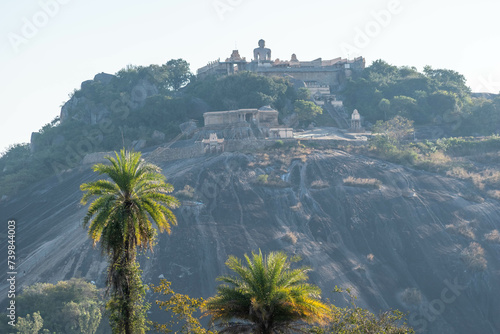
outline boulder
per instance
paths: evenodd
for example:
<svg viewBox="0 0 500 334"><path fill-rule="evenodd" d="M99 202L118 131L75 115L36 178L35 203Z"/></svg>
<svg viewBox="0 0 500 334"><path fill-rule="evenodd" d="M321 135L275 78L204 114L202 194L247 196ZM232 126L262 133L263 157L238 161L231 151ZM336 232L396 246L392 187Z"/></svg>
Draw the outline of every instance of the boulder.
<svg viewBox="0 0 500 334"><path fill-rule="evenodd" d="M138 140L136 140L132 142L131 147L134 151L139 151L146 146L146 140L142 139Z"/></svg>
<svg viewBox="0 0 500 334"><path fill-rule="evenodd" d="M132 89L130 94L133 102L139 105L143 105L145 99L151 96L159 94L158 93L158 88L147 80L143 79L141 79Z"/></svg>
<svg viewBox="0 0 500 334"><path fill-rule="evenodd" d="M95 75L94 80L95 81L97 81L103 84L109 84L111 81L115 76L111 74L107 74L107 73L102 72L100 73Z"/></svg>
<svg viewBox="0 0 500 334"><path fill-rule="evenodd" d="M197 125L195 121L194 120L190 120L190 121L183 123L179 125L180 128L182 133L186 136L191 136L197 128Z"/></svg>
<svg viewBox="0 0 500 334"><path fill-rule="evenodd" d="M114 152L96 152L85 155L82 161L83 166L84 165L89 164L106 163L109 161L104 157L111 156L109 157L114 157L115 156Z"/></svg>
<svg viewBox="0 0 500 334"><path fill-rule="evenodd" d="M153 134L152 135L152 139L162 141L166 140L165 139L165 133L162 132L157 130L154 130Z"/></svg>

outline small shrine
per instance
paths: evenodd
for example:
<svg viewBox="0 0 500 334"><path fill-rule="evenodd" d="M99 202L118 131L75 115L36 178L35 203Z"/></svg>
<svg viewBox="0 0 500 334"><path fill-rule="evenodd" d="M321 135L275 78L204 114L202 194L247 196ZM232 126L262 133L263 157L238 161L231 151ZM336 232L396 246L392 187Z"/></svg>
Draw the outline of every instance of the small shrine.
<svg viewBox="0 0 500 334"><path fill-rule="evenodd" d="M204 153L219 153L224 151L224 140L223 138L219 139L216 133L211 133L209 137L209 139L203 139L202 142Z"/></svg>
<svg viewBox="0 0 500 334"><path fill-rule="evenodd" d="M355 109L352 114L351 119L351 129L356 130L358 130L357 131L362 129L361 124L361 117L357 109Z"/></svg>

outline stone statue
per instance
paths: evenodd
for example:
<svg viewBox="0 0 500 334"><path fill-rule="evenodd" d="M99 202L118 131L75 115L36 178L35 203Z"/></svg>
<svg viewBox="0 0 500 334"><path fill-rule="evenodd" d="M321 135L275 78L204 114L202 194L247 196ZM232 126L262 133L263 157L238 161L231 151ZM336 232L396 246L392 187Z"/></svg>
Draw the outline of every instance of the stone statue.
<svg viewBox="0 0 500 334"><path fill-rule="evenodd" d="M265 48L265 42L262 38L258 43L259 47L254 49L254 60L260 62L266 61L270 61L271 59L271 51L269 48Z"/></svg>

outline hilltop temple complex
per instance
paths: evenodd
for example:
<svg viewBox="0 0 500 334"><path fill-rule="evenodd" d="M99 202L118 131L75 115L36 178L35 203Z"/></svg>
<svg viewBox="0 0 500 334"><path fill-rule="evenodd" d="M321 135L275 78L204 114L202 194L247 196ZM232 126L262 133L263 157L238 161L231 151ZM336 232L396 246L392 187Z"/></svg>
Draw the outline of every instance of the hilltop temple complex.
<svg viewBox="0 0 500 334"><path fill-rule="evenodd" d="M242 71L248 71L260 74L266 76L276 76L291 77L309 84L311 86L315 86L328 89L333 93L338 92L343 86L354 71L364 69L365 65L365 58L359 57L351 60L339 58L324 61L321 57L311 61L300 61L295 54L291 55L290 60L271 59L271 49L265 47L265 40L259 40L258 47L253 50L253 60L247 61L245 57L241 57L238 50L233 50L232 54L224 61L216 60L197 70L197 76L201 78L211 75L221 76L233 74Z"/></svg>
<svg viewBox="0 0 500 334"><path fill-rule="evenodd" d="M351 60L339 58L328 60L317 59L310 61L300 61L294 53L289 60L272 59L272 52L270 48L266 48L265 41L261 39L258 43L258 47L253 50L253 58L250 62L240 55L238 50L233 50L232 54L224 61L216 60L197 70L198 77L203 78L211 75L220 76L232 75L241 71L247 71L266 76L278 76L290 78L296 86L306 88L310 93L311 98L317 105L325 107L329 106L331 112L335 112L336 108L342 110L342 101L338 101L336 96L354 72L365 68L365 59L361 57ZM223 152L226 148L227 140L254 138L270 139L285 138L294 138L293 128L278 123L278 112L267 105L258 109L245 109L204 112L204 121L202 146L205 153L214 153ZM351 117L350 129L354 132L362 132L361 117L356 109ZM345 124L348 129L349 125L346 118Z"/></svg>

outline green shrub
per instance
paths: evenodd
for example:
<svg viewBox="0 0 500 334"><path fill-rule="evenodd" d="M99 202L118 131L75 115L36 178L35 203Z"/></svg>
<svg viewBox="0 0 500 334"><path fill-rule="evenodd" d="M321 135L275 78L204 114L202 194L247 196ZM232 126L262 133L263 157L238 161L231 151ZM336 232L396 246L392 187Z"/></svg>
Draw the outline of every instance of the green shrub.
<svg viewBox="0 0 500 334"><path fill-rule="evenodd" d="M257 177L257 182L261 184L266 184L268 183L268 179L269 175L267 174L262 174Z"/></svg>

